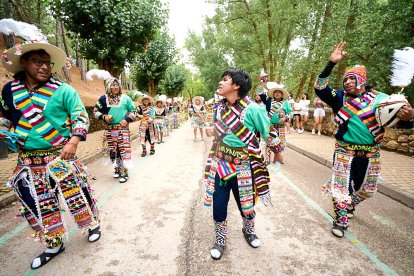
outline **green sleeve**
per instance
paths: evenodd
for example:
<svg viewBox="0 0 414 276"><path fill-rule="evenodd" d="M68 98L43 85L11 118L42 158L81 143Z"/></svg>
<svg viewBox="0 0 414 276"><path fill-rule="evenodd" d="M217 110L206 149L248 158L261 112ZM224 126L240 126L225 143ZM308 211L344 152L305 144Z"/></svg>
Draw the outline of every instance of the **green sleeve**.
<svg viewBox="0 0 414 276"><path fill-rule="evenodd" d="M133 112L135 109L135 105L131 98L129 97L128 96L127 108L128 112Z"/></svg>
<svg viewBox="0 0 414 276"><path fill-rule="evenodd" d="M289 102L288 101L284 101L282 108L285 111L286 115L287 115L293 112L293 111Z"/></svg>
<svg viewBox="0 0 414 276"><path fill-rule="evenodd" d="M86 140L86 136L89 128L89 124L90 124L88 115L84 106L76 90L67 84L62 84L62 88L65 89L64 94L64 106L68 113L70 117L71 125L71 136L80 136L82 140Z"/></svg>
<svg viewBox="0 0 414 276"><path fill-rule="evenodd" d="M246 125L250 130L259 132L266 141L269 136L270 124L270 122L266 110L262 108L257 104L255 103L251 103L248 108L246 112L246 116L244 120L244 125Z"/></svg>

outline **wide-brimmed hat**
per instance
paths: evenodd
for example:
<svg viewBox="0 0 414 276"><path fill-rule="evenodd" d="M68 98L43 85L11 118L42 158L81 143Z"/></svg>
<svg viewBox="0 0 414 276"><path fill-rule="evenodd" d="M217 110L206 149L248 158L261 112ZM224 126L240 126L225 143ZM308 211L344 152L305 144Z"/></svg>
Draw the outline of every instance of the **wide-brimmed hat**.
<svg viewBox="0 0 414 276"><path fill-rule="evenodd" d="M156 99L155 100L155 104L156 104L161 101L162 102L165 104L167 100L167 96L165 95L158 95Z"/></svg>
<svg viewBox="0 0 414 276"><path fill-rule="evenodd" d="M193 96L192 102L195 106L196 103L195 103L197 99L200 100L201 104L204 104L204 97L200 96L195 96L194 98Z"/></svg>
<svg viewBox="0 0 414 276"><path fill-rule="evenodd" d="M24 54L30 51L43 49L49 54L51 61L55 65L51 68L51 72L54 73L58 71L65 66L67 59L65 52L61 49L53 45L46 43L41 43L36 42L30 43L18 44L4 52L2 56L2 66L10 72L14 74L25 69L20 65L20 57Z"/></svg>
<svg viewBox="0 0 414 276"><path fill-rule="evenodd" d="M142 94L144 95L138 99L138 103L141 104L142 104L142 103L144 99L148 99L150 103L153 103L154 99L150 96L146 94Z"/></svg>
<svg viewBox="0 0 414 276"><path fill-rule="evenodd" d="M269 97L273 97L274 99L274 95L275 91L281 91L282 93L283 100L287 100L289 98L289 94L287 90L285 88L283 84L279 84L275 82L269 82L267 83L268 95Z"/></svg>

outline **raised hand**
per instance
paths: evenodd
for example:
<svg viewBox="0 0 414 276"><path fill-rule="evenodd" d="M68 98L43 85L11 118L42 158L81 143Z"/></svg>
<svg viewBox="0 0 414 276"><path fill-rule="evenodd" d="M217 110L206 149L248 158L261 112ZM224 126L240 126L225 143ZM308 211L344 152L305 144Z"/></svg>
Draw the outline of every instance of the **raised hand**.
<svg viewBox="0 0 414 276"><path fill-rule="evenodd" d="M341 42L333 47L333 51L329 59L329 61L336 63L338 63L345 59L347 54L345 50L344 52L345 45L346 47L346 42L342 41Z"/></svg>

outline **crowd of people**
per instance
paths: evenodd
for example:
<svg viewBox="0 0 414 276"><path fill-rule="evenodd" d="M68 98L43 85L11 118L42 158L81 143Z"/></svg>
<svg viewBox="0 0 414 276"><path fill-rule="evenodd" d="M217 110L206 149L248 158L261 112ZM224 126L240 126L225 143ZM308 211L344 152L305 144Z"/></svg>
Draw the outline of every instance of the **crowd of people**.
<svg viewBox="0 0 414 276"><path fill-rule="evenodd" d="M205 137L214 137L205 168L205 190L204 205L213 207L214 243L210 253L214 260L220 259L224 251L228 234L227 216L230 193L234 195L242 221L242 233L248 244L255 249L261 244L255 229L255 204L260 200L266 206L272 206L269 183L270 179L268 166L279 166L284 163L283 157L286 141L286 133L296 131L300 134L304 132L309 115L310 101L305 94L293 100L284 85L269 80L265 71L259 75L260 84L254 92L253 100L248 95L252 86L252 81L248 73L239 68L228 68L222 75L216 97L211 101L205 102L203 97L197 95L189 102L160 95L154 98L146 94L140 98L137 106L122 90L120 81L113 77L106 79L104 93L95 105L94 116L105 123L103 152L114 168L113 176L123 183L129 180L128 170L133 166L129 123L139 120L139 137L142 149L141 158L147 157L147 141L150 147L149 155L156 154L156 144L164 143L167 136L190 116L195 143ZM76 156L78 143L86 139L89 123L88 115L78 93L69 85L56 78L52 75L64 66L67 57L62 50L50 44L33 42L9 49L2 57L3 66L14 75L13 80L5 85L2 91L0 105L0 139L19 148L18 163L9 183L19 198L20 213L27 221L34 233L34 237L45 245L45 251L34 259L31 265L33 269L39 268L65 250L64 237L67 232L61 214L61 204L58 197L62 197L65 206L80 228L88 229L88 242L96 242L101 236L98 207L85 168ZM335 116L334 120L337 125L333 172L324 189L332 197L334 213L332 232L336 237L343 237L357 206L375 193L380 169L380 152L379 145L385 129L375 118L375 109L386 108L387 94L378 92L367 86L366 68L362 66L351 67L343 76L342 90L335 90L328 85L328 80L334 66L346 57L345 42L340 42L334 49L325 68L315 82L314 119L312 134L321 134L321 123L325 115L325 107L330 106ZM395 115L402 121L413 121L414 111L407 102Z"/></svg>

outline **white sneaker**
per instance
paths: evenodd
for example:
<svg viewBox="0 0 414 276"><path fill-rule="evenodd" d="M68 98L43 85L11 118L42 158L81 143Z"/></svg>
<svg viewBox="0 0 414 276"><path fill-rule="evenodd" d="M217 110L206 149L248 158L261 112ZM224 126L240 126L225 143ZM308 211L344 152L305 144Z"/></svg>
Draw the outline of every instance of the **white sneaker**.
<svg viewBox="0 0 414 276"><path fill-rule="evenodd" d="M321 136L321 132L318 132L318 135Z"/></svg>
<svg viewBox="0 0 414 276"><path fill-rule="evenodd" d="M312 129L312 135L315 135L316 133L315 129Z"/></svg>

